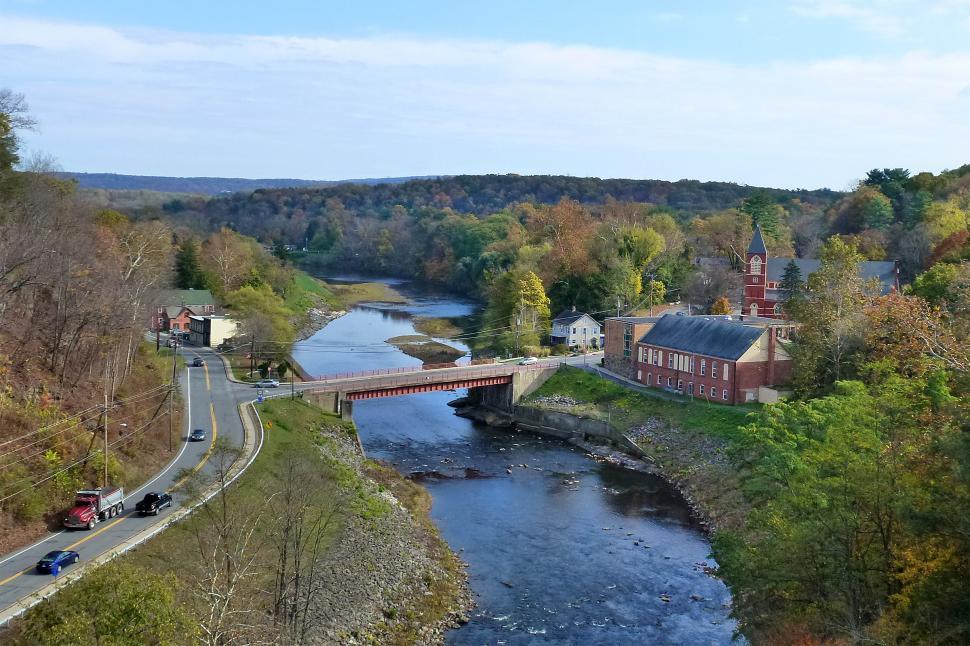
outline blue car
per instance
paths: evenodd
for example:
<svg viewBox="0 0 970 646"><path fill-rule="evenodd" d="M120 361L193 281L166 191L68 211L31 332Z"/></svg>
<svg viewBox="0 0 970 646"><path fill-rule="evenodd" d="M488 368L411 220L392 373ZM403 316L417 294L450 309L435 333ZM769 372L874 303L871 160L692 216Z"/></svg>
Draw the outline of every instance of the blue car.
<svg viewBox="0 0 970 646"><path fill-rule="evenodd" d="M62 570L68 565L79 562L79 553L72 551L63 551L59 550L50 552L38 562L36 568L38 572L50 574L55 564Z"/></svg>

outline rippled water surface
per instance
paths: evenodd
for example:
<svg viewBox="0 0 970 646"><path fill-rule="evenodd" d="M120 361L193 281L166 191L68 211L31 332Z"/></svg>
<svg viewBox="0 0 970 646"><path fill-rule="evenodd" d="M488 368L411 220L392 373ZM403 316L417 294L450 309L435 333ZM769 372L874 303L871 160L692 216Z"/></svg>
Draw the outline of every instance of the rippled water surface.
<svg viewBox="0 0 970 646"><path fill-rule="evenodd" d="M660 479L599 463L574 446L554 439L490 428L455 416L446 403L462 393L440 392L355 402L354 415L367 455L390 461L404 474L415 474L434 497L432 514L444 537L469 565L470 582L478 603L468 624L449 633L448 642L459 644L728 644L736 624L728 617L730 591L709 573L709 543L691 522L684 500ZM419 362L382 342L392 336L414 333L411 315L460 316L472 313L474 304L423 294L408 306L369 305L356 309L298 346L295 356L313 374L413 365Z"/></svg>

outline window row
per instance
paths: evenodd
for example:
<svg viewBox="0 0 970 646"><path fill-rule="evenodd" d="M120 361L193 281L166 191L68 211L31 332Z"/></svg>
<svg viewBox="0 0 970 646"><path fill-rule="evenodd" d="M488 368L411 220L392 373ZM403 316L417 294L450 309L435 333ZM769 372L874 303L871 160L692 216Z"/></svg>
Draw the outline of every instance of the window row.
<svg viewBox="0 0 970 646"><path fill-rule="evenodd" d="M695 374L695 357L691 355L680 354L672 352L667 352L667 368ZM640 347L638 360L642 363L659 366L664 366L664 351L651 348ZM721 362L720 369L723 380L727 381L729 377L730 366L729 362ZM712 360L710 364L710 376L718 379L719 367L718 361ZM706 359L701 359L699 363L699 375L707 376L708 363Z"/></svg>
<svg viewBox="0 0 970 646"><path fill-rule="evenodd" d="M714 399L718 398L719 394L722 400L727 401L729 397L729 388L719 388L712 386L707 389L709 398ZM668 376L664 379L663 375L656 374L656 385L663 388L665 379L667 388L674 388L673 378ZM684 390L684 383L682 379L678 379L676 383L676 388L679 392ZM687 385L687 394L694 395L694 383L690 381ZM698 394L704 397L706 388L705 384L701 383L698 386ZM646 384L654 384L654 378L653 373L647 373Z"/></svg>

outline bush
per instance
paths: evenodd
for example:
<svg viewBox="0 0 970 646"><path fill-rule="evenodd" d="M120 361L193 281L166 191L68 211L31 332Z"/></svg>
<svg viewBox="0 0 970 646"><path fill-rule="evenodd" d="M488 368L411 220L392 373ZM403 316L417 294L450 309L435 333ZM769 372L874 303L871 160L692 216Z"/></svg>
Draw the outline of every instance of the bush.
<svg viewBox="0 0 970 646"><path fill-rule="evenodd" d="M551 353L555 355L566 355L570 353L568 346L565 344L556 344L551 349Z"/></svg>

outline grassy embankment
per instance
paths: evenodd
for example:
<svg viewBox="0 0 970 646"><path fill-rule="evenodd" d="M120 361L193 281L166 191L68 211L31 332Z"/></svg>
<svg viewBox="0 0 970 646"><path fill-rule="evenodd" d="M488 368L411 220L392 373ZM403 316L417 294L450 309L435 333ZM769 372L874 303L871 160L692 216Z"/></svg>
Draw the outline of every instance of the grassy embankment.
<svg viewBox="0 0 970 646"><path fill-rule="evenodd" d="M243 532L253 522L254 568L246 581L242 581L232 608L246 612L247 622L256 624L241 639L271 637L277 629L269 616L278 563L279 519L289 510L282 503L285 475L296 460L310 477L297 481L297 488L311 487L309 518L319 513L331 516L318 553L318 587L311 596L311 615L325 618L311 624L331 622L326 630L340 632L344 620L347 624L345 636L369 643L408 644L416 642L426 627L438 624L457 608L462 597L462 565L439 537L429 516L430 496L418 485L403 478L389 466L360 458L353 449L354 426L299 400L278 399L265 402L258 408L267 429L264 446L253 464L226 496L228 512ZM198 592L199 577L222 563L206 563L197 546L216 534L215 513L198 512L121 559L122 565L145 573L146 578L162 576L175 586L174 605L192 617L204 618L209 610ZM58 606L61 599L57 596L28 613L27 624L70 615L71 609ZM395 562L403 554L422 553L423 563L435 564L430 568ZM385 591L376 577L388 577L399 585ZM348 539L353 559L346 557ZM84 588L86 578L73 586ZM406 527L401 539L402 517Z"/></svg>
<svg viewBox="0 0 970 646"><path fill-rule="evenodd" d="M578 368L563 367L523 403L609 422L617 429L627 433L655 462L662 474L679 485L714 526L732 526L743 518L747 508L740 486L743 474L728 457L732 447L741 439L739 427L746 422L747 415L759 409L757 405L728 406L699 400L673 400L641 393ZM557 404L552 398L557 395L571 398L576 404Z"/></svg>

